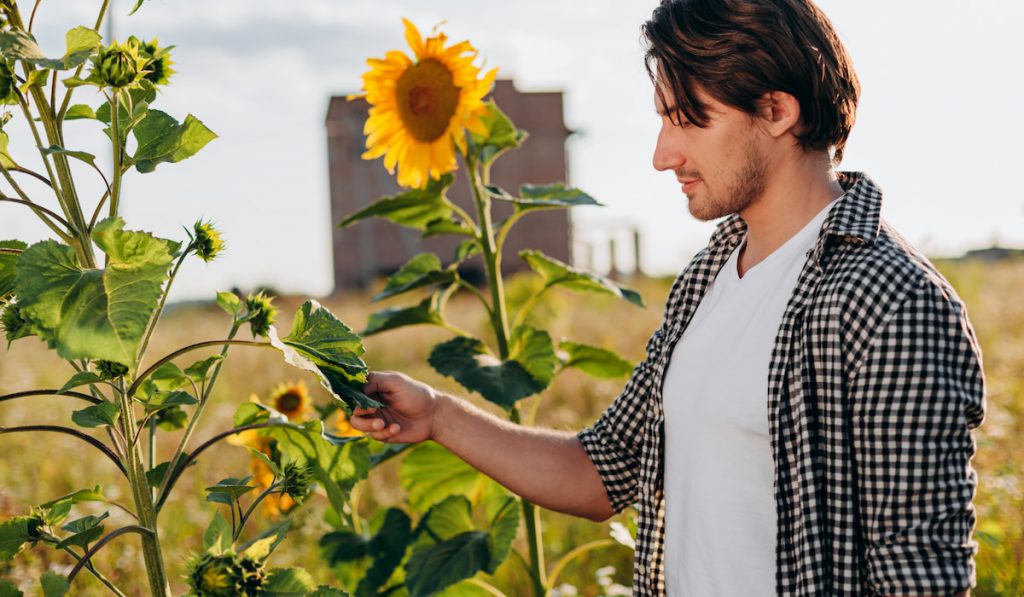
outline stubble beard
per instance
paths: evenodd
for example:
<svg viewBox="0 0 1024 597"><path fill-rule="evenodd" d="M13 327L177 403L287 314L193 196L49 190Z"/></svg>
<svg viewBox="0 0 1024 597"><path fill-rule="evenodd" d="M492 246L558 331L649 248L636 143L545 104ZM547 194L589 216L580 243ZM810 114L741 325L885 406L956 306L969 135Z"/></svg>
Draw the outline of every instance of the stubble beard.
<svg viewBox="0 0 1024 597"><path fill-rule="evenodd" d="M688 208L692 216L701 221L710 221L743 211L763 194L766 185L767 171L767 162L752 138L744 147L743 156L744 164L734 178L728 182L722 191L714 192L705 184L705 196L699 201L689 200Z"/></svg>

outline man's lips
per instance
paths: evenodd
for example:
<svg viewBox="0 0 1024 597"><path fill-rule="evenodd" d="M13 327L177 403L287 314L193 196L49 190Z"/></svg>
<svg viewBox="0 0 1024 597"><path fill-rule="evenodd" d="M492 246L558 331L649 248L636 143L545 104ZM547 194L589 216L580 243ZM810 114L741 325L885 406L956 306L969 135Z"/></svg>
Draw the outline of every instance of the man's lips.
<svg viewBox="0 0 1024 597"><path fill-rule="evenodd" d="M682 185L682 191L685 193L693 188L702 181L699 179L677 179Z"/></svg>

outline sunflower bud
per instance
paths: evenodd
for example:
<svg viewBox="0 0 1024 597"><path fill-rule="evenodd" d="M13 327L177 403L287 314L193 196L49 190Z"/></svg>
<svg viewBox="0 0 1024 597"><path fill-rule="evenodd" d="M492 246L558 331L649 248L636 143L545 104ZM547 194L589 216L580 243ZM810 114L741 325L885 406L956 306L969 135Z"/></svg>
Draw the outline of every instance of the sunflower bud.
<svg viewBox="0 0 1024 597"><path fill-rule="evenodd" d="M282 484L281 493L287 495L298 502L302 501L308 495L313 477L311 467L307 464L299 464L295 462L290 462L285 465L282 476Z"/></svg>
<svg viewBox="0 0 1024 597"><path fill-rule="evenodd" d="M32 335L31 324L24 316L18 303L8 303L0 316L0 324L3 328L8 342L12 342L17 339Z"/></svg>
<svg viewBox="0 0 1024 597"><path fill-rule="evenodd" d="M196 255L206 263L212 260L226 247L219 232L208 222L197 221L193 226L194 237L193 244L195 248Z"/></svg>
<svg viewBox="0 0 1024 597"><path fill-rule="evenodd" d="M129 368L120 363L111 361L101 360L95 363L97 369L104 378L111 379L122 377L129 372Z"/></svg>
<svg viewBox="0 0 1024 597"><path fill-rule="evenodd" d="M140 56L137 44L127 42L123 44L115 42L110 45L99 49L98 55L94 60L94 75L105 85L118 89L129 86L138 81L145 72L145 59Z"/></svg>
<svg viewBox="0 0 1024 597"><path fill-rule="evenodd" d="M187 579L192 592L199 597L228 597L240 595L252 596L260 593L267 576L262 562L246 556L238 556L230 552L218 555L207 553L193 560L190 564Z"/></svg>
<svg viewBox="0 0 1024 597"><path fill-rule="evenodd" d="M267 297L263 292L253 295L249 295L246 299L247 314L245 319L250 322L251 329L254 336L266 336L269 331L270 326L274 323L277 313L277 309L271 305L272 297Z"/></svg>
<svg viewBox="0 0 1024 597"><path fill-rule="evenodd" d="M262 561L254 559L243 554L237 561L236 586L240 594L247 595L258 595L267 578L267 574Z"/></svg>
<svg viewBox="0 0 1024 597"><path fill-rule="evenodd" d="M155 85L162 85L167 84L171 75L176 72L170 67L173 63L170 56L170 51L175 46L159 47L157 37L150 42L142 42L133 36L128 40L138 46L140 54L145 61L144 68L147 71L143 77Z"/></svg>

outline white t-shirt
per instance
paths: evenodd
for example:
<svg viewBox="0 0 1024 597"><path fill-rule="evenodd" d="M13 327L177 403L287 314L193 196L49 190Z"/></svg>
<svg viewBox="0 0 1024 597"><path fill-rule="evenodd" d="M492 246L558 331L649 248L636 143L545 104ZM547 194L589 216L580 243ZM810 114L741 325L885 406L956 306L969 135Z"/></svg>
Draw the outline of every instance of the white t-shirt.
<svg viewBox="0 0 1024 597"><path fill-rule="evenodd" d="M789 240L739 278L737 263L741 242L715 279L675 348L663 384L665 423L665 570L669 597L775 596L776 507L773 490L774 470L768 430L767 382L771 353L786 305L833 201Z"/></svg>

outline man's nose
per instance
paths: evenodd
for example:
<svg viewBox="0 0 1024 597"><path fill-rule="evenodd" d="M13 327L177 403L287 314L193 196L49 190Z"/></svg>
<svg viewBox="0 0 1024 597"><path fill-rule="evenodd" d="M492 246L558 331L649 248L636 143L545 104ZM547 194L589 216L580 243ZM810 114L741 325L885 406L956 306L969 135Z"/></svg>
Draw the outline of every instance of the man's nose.
<svg viewBox="0 0 1024 597"><path fill-rule="evenodd" d="M685 162L681 148L676 140L672 139L670 135L663 128L659 133L656 143L652 161L653 167L659 171L673 170L683 165Z"/></svg>

